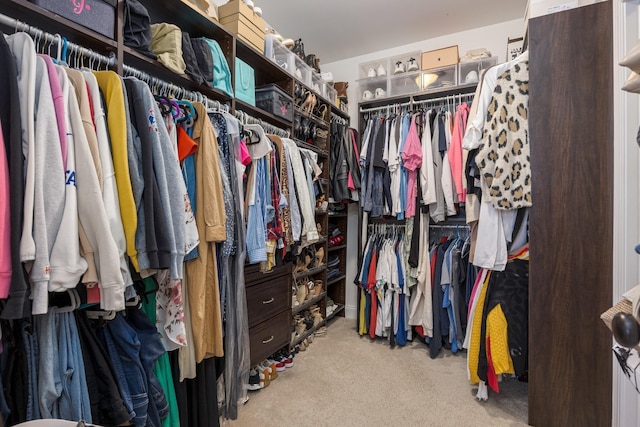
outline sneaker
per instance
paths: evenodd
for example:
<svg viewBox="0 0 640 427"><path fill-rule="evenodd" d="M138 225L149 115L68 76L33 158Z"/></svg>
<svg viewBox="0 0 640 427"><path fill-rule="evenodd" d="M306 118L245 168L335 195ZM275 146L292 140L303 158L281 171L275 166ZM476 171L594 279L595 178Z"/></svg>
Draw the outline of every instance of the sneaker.
<svg viewBox="0 0 640 427"><path fill-rule="evenodd" d="M415 58L411 57L408 62L407 71L411 72L413 71L417 71L419 68L417 62Z"/></svg>
<svg viewBox="0 0 640 427"><path fill-rule="evenodd" d="M400 61L398 61L397 63L396 61L396 66L394 70L394 74L404 73L405 72L405 68L404 64Z"/></svg>
<svg viewBox="0 0 640 427"><path fill-rule="evenodd" d="M260 373L255 369L251 369L250 372L249 382L247 385L247 390L254 391L261 390L264 386L264 377L261 379Z"/></svg>
<svg viewBox="0 0 640 427"><path fill-rule="evenodd" d="M386 71L383 65L382 64L378 66L377 71L377 75L378 77L387 75L386 74Z"/></svg>
<svg viewBox="0 0 640 427"><path fill-rule="evenodd" d="M280 357L280 362L282 362L283 363L285 368L291 368L294 366L293 359L293 355L286 353L284 350L279 353Z"/></svg>

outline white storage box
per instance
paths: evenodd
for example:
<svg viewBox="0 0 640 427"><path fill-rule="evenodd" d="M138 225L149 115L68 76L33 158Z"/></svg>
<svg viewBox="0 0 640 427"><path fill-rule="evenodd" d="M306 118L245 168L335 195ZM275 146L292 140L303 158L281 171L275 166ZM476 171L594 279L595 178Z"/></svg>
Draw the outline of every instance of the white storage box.
<svg viewBox="0 0 640 427"><path fill-rule="evenodd" d="M277 39L272 33L265 36L265 56L292 75L295 73L295 55L281 43Z"/></svg>
<svg viewBox="0 0 640 427"><path fill-rule="evenodd" d="M389 78L389 96L395 96L413 93L421 91L422 87L421 78L422 74L421 70L416 72L408 72L392 75Z"/></svg>
<svg viewBox="0 0 640 427"><path fill-rule="evenodd" d="M359 90L358 88L359 97L358 102L367 102L388 97L388 79L386 75L381 77L359 79L358 82Z"/></svg>
<svg viewBox="0 0 640 427"><path fill-rule="evenodd" d="M327 94L326 96L329 101L335 105L338 106L337 99L337 92L332 86L327 84Z"/></svg>
<svg viewBox="0 0 640 427"><path fill-rule="evenodd" d="M415 51L404 54L395 56L390 58L389 70L390 70L389 75L392 77L398 75L395 70L405 70L398 74L421 71L421 51ZM411 71L409 70L411 67Z"/></svg>
<svg viewBox="0 0 640 427"><path fill-rule="evenodd" d="M320 96L324 96L323 93L323 88L324 82L321 77L321 75L314 71L312 71L312 80L311 87L316 94Z"/></svg>
<svg viewBox="0 0 640 427"><path fill-rule="evenodd" d="M294 76L304 84L312 88L312 70L306 63L302 61L299 57L295 56L294 59L295 62L294 69L295 67Z"/></svg>
<svg viewBox="0 0 640 427"><path fill-rule="evenodd" d="M458 65L458 85L477 84L482 75L485 70L497 64L498 58L496 56L485 58L475 61L465 62L460 62Z"/></svg>
<svg viewBox="0 0 640 427"><path fill-rule="evenodd" d="M423 90L432 90L447 87L452 87L457 85L457 65L450 65L452 66L441 67L423 71L422 76L422 80Z"/></svg>
<svg viewBox="0 0 640 427"><path fill-rule="evenodd" d="M359 69L359 79L370 78L376 78L385 77L389 74L390 70L389 59L385 58L380 60L372 61L360 64Z"/></svg>

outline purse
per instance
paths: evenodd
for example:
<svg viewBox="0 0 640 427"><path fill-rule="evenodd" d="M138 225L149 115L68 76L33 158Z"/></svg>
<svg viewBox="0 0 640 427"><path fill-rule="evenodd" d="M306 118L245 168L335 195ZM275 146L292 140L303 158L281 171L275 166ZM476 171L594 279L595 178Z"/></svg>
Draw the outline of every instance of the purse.
<svg viewBox="0 0 640 427"><path fill-rule="evenodd" d="M236 98L253 106L255 106L255 73L253 68L239 58L235 58L235 63L236 67L235 72L235 92Z"/></svg>
<svg viewBox="0 0 640 427"><path fill-rule="evenodd" d="M313 142L315 146L326 151L327 147L328 135L329 131L325 129L317 128L316 129L315 135L313 141Z"/></svg>

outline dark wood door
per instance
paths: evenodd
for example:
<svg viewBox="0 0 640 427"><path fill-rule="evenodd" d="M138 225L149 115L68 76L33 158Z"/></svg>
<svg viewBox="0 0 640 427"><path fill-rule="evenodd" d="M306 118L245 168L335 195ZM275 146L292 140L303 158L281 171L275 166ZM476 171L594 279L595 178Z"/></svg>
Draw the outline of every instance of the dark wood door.
<svg viewBox="0 0 640 427"><path fill-rule="evenodd" d="M612 377L611 336L598 316L612 304L613 163L612 4L608 1L530 20L529 29L530 63L530 130L533 205L530 218L531 249L530 254L529 423L536 426L611 426Z"/></svg>

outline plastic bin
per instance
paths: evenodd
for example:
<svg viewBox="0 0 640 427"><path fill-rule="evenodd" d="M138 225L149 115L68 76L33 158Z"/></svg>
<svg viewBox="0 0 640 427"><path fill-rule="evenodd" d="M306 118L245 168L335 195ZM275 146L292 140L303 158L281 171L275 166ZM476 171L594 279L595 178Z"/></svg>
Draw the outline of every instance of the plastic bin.
<svg viewBox="0 0 640 427"><path fill-rule="evenodd" d="M477 61L461 62L458 64L459 72L458 79L459 85L473 84L477 84L482 75L483 71L497 64L498 57L487 57L489 58L484 58Z"/></svg>
<svg viewBox="0 0 640 427"><path fill-rule="evenodd" d="M265 36L265 56L274 62L290 74L294 76L295 70L295 55L281 43L276 39L275 35L270 34Z"/></svg>
<svg viewBox="0 0 640 427"><path fill-rule="evenodd" d="M284 119L289 121L293 121L293 104L291 96L284 92L280 87L275 84L270 84L256 88L255 95L257 107Z"/></svg>
<svg viewBox="0 0 640 427"><path fill-rule="evenodd" d="M73 1L47 0L28 0L39 6L66 18L81 25L99 33L114 40L115 32L116 10L117 0L95 0Z"/></svg>
<svg viewBox="0 0 640 427"><path fill-rule="evenodd" d="M422 78L423 90L431 90L448 87L452 87L457 85L457 65L451 65L453 66L442 67L423 71Z"/></svg>

